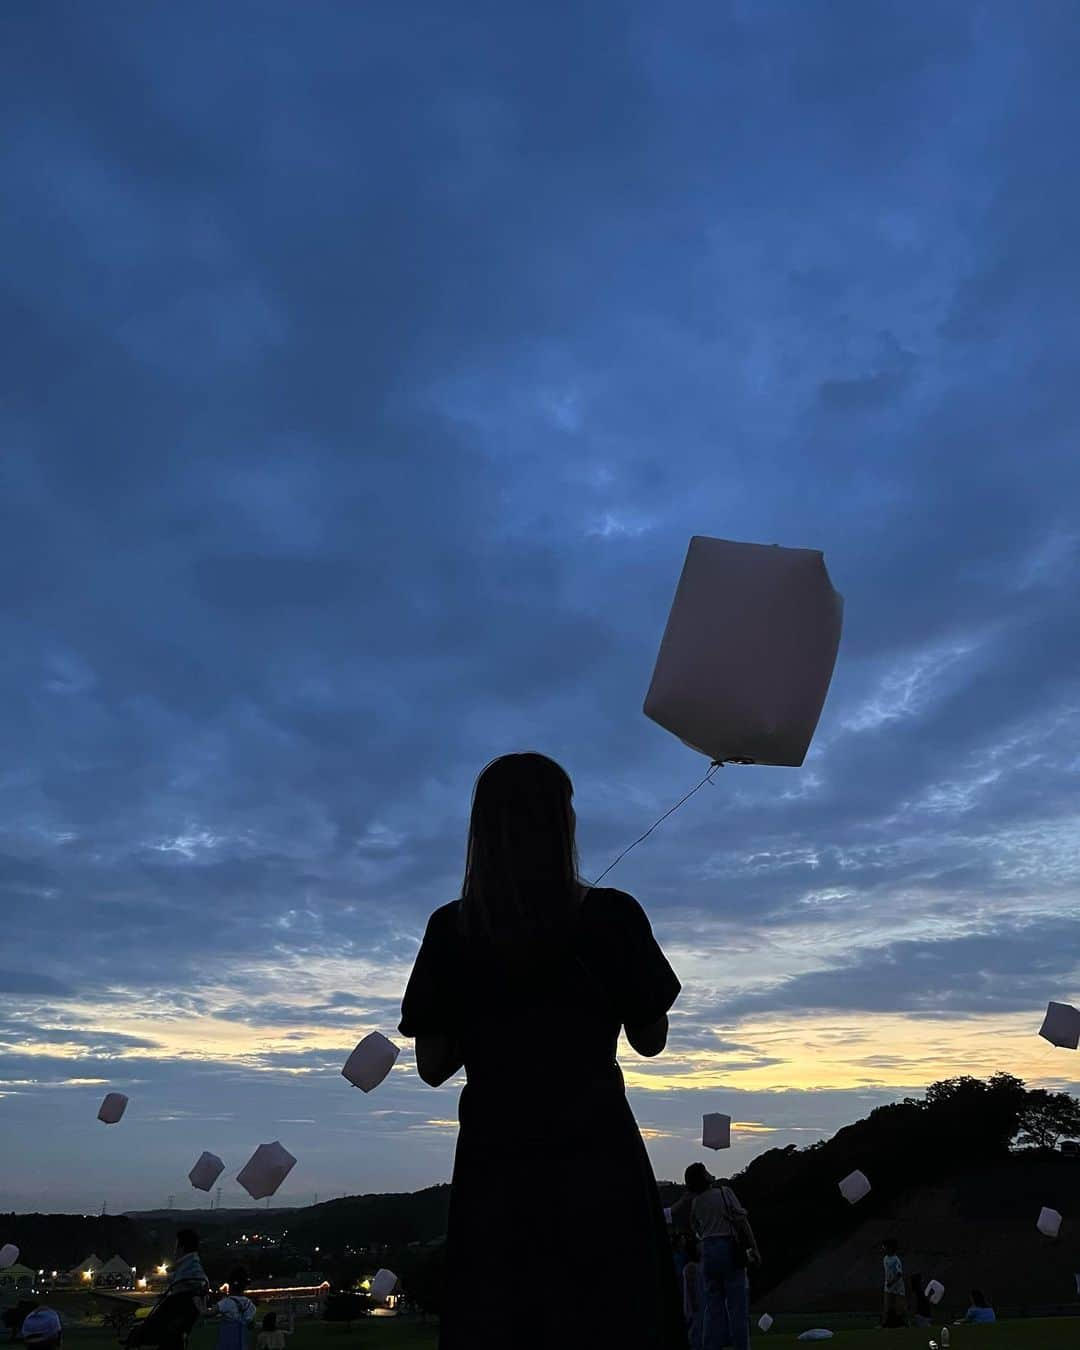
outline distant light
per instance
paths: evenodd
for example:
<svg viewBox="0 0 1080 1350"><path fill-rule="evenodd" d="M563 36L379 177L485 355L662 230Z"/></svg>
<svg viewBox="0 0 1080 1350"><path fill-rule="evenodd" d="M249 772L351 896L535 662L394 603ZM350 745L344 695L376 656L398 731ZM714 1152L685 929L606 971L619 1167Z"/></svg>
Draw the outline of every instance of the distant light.
<svg viewBox="0 0 1080 1350"><path fill-rule="evenodd" d="M132 1274L136 1274L136 1267L132 1267L131 1270Z"/></svg>
<svg viewBox="0 0 1080 1350"><path fill-rule="evenodd" d="M157 1266L157 1274L163 1276L168 1273L168 1266L164 1263Z"/></svg>
<svg viewBox="0 0 1080 1350"><path fill-rule="evenodd" d="M58 1273L58 1272L54 1270L54 1271L51 1272L51 1278L56 1278Z"/></svg>
<svg viewBox="0 0 1080 1350"><path fill-rule="evenodd" d="M82 1273L82 1278L88 1282L92 1277L92 1272L89 1270L87 1270Z"/></svg>
<svg viewBox="0 0 1080 1350"><path fill-rule="evenodd" d="M146 1278L144 1276L138 1280L138 1287L141 1289L145 1289L148 1283Z"/></svg>

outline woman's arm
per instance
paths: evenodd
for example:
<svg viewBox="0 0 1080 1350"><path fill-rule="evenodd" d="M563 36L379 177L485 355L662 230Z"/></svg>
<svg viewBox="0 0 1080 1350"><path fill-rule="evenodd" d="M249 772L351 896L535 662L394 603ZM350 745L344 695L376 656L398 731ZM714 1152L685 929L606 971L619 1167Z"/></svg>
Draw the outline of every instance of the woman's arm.
<svg viewBox="0 0 1080 1350"><path fill-rule="evenodd" d="M627 1039L634 1050L645 1057L653 1057L662 1052L666 1045L668 1030L668 1019L666 1013L656 1021L643 1027L633 1027L628 1024L625 1028Z"/></svg>
<svg viewBox="0 0 1080 1350"><path fill-rule="evenodd" d="M423 1081L434 1088L440 1086L462 1068L463 1060L455 1039L446 1033L431 1033L417 1035L415 1050L418 1073Z"/></svg>

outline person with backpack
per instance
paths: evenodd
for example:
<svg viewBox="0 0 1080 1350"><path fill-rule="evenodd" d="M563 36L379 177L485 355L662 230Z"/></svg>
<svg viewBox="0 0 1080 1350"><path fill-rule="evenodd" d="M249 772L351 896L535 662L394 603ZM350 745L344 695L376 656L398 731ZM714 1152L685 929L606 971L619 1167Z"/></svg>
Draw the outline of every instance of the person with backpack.
<svg viewBox="0 0 1080 1350"><path fill-rule="evenodd" d="M248 1350L249 1330L255 1319L257 1306L246 1296L247 1276L243 1269L237 1268L231 1274L227 1285L228 1293L218 1301L215 1311L218 1321L217 1350Z"/></svg>
<svg viewBox="0 0 1080 1350"><path fill-rule="evenodd" d="M702 1163L695 1163L686 1169L685 1182L692 1199L690 1210L692 1228L701 1243L704 1289L703 1350L720 1350L729 1340L736 1350L749 1350L749 1310L748 1267L759 1264L760 1254L746 1211L727 1182L713 1178Z"/></svg>

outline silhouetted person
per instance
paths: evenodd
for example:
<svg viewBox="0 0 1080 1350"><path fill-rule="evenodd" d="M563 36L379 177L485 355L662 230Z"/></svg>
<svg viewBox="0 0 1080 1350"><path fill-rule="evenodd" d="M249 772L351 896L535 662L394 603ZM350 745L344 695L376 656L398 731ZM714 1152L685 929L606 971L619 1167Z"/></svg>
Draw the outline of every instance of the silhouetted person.
<svg viewBox="0 0 1080 1350"><path fill-rule="evenodd" d="M749 1297L747 1265L759 1263L760 1255L747 1212L727 1182L715 1179L700 1162L686 1168L685 1183L691 1197L691 1224L700 1241L704 1284L704 1310L702 1336L703 1350L720 1350L729 1343L737 1350L749 1350Z"/></svg>
<svg viewBox="0 0 1080 1350"><path fill-rule="evenodd" d="M247 1350L249 1339L249 1330L255 1320L256 1312L255 1304L246 1296L247 1274L241 1267L231 1271L228 1282L228 1294L218 1301L215 1311L218 1320L217 1350Z"/></svg>
<svg viewBox="0 0 1080 1350"><path fill-rule="evenodd" d="M686 1240L686 1261L682 1271L683 1311L686 1324L690 1350L703 1350L704 1313L705 1309L705 1290L704 1275L699 1245L691 1235Z"/></svg>
<svg viewBox="0 0 1080 1350"><path fill-rule="evenodd" d="M256 1350L285 1350L287 1331L278 1327L278 1316L276 1312L270 1311L263 1317L260 1331L257 1337Z"/></svg>
<svg viewBox="0 0 1080 1350"><path fill-rule="evenodd" d="M686 1345L681 1302L662 1210L649 1160L626 1098L615 1049L621 1027L639 1054L657 1056L667 1043L667 1013L681 989L637 901L616 889L590 889L578 879L571 781L563 769L543 755L518 753L495 760L479 775L473 798L462 898L433 912L403 1000L400 1031L415 1038L419 1075L437 1087L465 1068L447 1236L446 1283L440 1326L440 1350L569 1350L607 1345L623 1350L667 1350ZM602 1244L567 1244L566 1234L580 1218L585 1204L604 1230ZM558 1268L558 1296L535 1299L537 1272Z"/></svg>
<svg viewBox="0 0 1080 1350"><path fill-rule="evenodd" d="M976 1288L971 1291L971 1303L965 1315L964 1322L978 1324L987 1324L996 1322L996 1314L982 1290Z"/></svg>
<svg viewBox="0 0 1080 1350"><path fill-rule="evenodd" d="M916 1273L911 1276L909 1284L910 1298L910 1306L912 1310L911 1320L914 1326L924 1327L932 1325L933 1307L925 1291L925 1282L921 1273Z"/></svg>
<svg viewBox="0 0 1080 1350"><path fill-rule="evenodd" d="M194 1229L178 1230L174 1262L166 1288L145 1321L136 1324L124 1342L129 1350L144 1346L157 1346L164 1350L181 1350L189 1333L206 1308L208 1281L199 1256L199 1238Z"/></svg>

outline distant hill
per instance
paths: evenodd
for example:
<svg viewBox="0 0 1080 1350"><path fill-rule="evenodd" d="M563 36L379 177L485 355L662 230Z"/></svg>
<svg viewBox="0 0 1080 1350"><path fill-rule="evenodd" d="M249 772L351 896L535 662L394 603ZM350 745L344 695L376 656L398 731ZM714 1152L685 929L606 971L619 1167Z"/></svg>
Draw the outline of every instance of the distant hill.
<svg viewBox="0 0 1080 1350"><path fill-rule="evenodd" d="M950 1309L963 1302L972 1283L982 1286L1006 1308L1058 1307L1075 1298L1074 1272L1080 1272L1080 1160L1052 1151L1059 1138L1080 1136L1080 1103L1067 1094L1032 1090L1007 1074L985 1081L964 1077L929 1085L924 1098L887 1105L808 1148L768 1149L732 1180L750 1215L766 1261L754 1280L754 1300L779 1312L873 1307L881 1284L881 1239L894 1233L902 1242L906 1269L946 1283ZM105 1259L117 1251L141 1269L170 1257L177 1227L194 1225L203 1235L204 1258L211 1278L224 1277L240 1261L253 1278L272 1279L317 1269L333 1282L348 1283L389 1255L410 1270L414 1288L433 1284L437 1242L446 1232L450 1186L440 1185L417 1192L356 1195L301 1208L141 1212L96 1218L66 1215L0 1216L3 1240L17 1243L31 1267L68 1268L93 1251ZM838 1180L858 1167L873 1183L870 1195L853 1208L839 1195ZM1058 1209L1067 1219L1056 1242L1040 1237L1034 1223L1043 1204ZM681 1185L661 1182L662 1203L669 1206L682 1195ZM567 1243L593 1238L579 1228L566 1231ZM242 1241L254 1230L275 1240L269 1244Z"/></svg>
<svg viewBox="0 0 1080 1350"><path fill-rule="evenodd" d="M939 1280L947 1289L938 1317L942 1322L964 1312L971 1287L981 1287L1001 1311L1022 1314L1080 1307L1074 1276L1080 1269L1080 1160L1055 1155L1021 1153L909 1191L902 1197L858 1210L860 1222L840 1238L823 1243L806 1262L770 1290L766 1270L754 1291L755 1304L771 1312L838 1312L876 1309L882 1283L882 1241L892 1235L898 1239L906 1273ZM1051 1241L1036 1230L1036 1218L1044 1203L1066 1216L1059 1238ZM814 1215L792 1211L791 1223L814 1225ZM761 1237L766 1263L769 1255L765 1239Z"/></svg>

